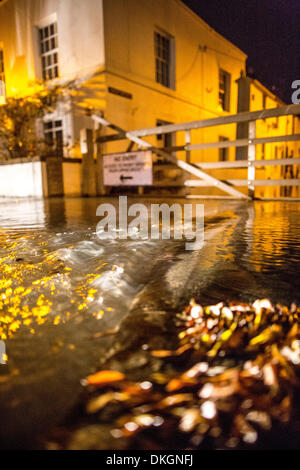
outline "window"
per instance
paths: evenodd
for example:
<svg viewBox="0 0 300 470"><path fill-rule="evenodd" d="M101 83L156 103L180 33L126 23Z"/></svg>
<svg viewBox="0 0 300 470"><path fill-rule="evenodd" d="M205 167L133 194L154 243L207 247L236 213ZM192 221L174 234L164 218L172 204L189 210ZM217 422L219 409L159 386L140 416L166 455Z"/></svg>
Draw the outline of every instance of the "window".
<svg viewBox="0 0 300 470"><path fill-rule="evenodd" d="M229 148L227 147L225 148L220 148L219 151L219 161L228 161L229 159ZM219 142L225 142L229 140L228 138L223 136L219 136Z"/></svg>
<svg viewBox="0 0 300 470"><path fill-rule="evenodd" d="M230 111L230 94L231 76L229 73L221 69L220 68L219 75L219 104L224 111Z"/></svg>
<svg viewBox="0 0 300 470"><path fill-rule="evenodd" d="M55 120L51 121L44 122L44 134L48 152L50 153L55 152L59 156L63 156L63 124L62 120Z"/></svg>
<svg viewBox="0 0 300 470"><path fill-rule="evenodd" d="M161 84L169 88L174 88L174 39L164 34L159 32L155 32L155 44L156 82Z"/></svg>
<svg viewBox="0 0 300 470"><path fill-rule="evenodd" d="M174 134L170 133L165 133L167 134L160 134L157 136L157 140L161 142L162 142L162 147L165 148L171 147L173 146ZM161 120L157 120L156 125L159 126L163 126L172 124L172 123L167 121Z"/></svg>
<svg viewBox="0 0 300 470"><path fill-rule="evenodd" d="M267 96L264 92L263 94L262 99L262 105L263 109L266 109L267 101Z"/></svg>
<svg viewBox="0 0 300 470"><path fill-rule="evenodd" d="M0 104L4 104L5 102L6 94L5 79L4 60L4 53L2 49L0 49Z"/></svg>
<svg viewBox="0 0 300 470"><path fill-rule="evenodd" d="M39 29L39 35L40 51L42 70L43 80L49 80L57 78L59 76L58 57L58 42L57 27L57 23L53 23L49 25Z"/></svg>

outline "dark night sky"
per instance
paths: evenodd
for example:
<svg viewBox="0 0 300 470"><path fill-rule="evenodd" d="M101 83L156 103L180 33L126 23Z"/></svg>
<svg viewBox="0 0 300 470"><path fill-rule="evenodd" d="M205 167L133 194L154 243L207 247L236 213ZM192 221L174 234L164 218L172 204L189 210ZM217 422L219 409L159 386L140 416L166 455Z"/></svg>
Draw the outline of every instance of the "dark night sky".
<svg viewBox="0 0 300 470"><path fill-rule="evenodd" d="M296 79L300 80L300 0L183 0L183 2L193 10L214 29L232 42L248 55L248 70L252 69L256 78L288 103L291 103L291 83Z"/></svg>

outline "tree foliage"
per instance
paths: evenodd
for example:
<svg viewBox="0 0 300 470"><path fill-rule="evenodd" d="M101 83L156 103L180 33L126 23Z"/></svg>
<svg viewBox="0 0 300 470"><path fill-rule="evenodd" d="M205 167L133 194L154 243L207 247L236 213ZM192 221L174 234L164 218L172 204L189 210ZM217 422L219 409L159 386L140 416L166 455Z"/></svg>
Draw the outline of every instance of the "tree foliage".
<svg viewBox="0 0 300 470"><path fill-rule="evenodd" d="M54 111L59 101L63 100L65 96L64 88L60 86L49 87L39 86L37 91L33 94L29 96L15 97L9 97L4 105L0 106L0 160L7 160L19 158L25 158L45 153L46 145L43 137L39 136L37 130L37 120Z"/></svg>

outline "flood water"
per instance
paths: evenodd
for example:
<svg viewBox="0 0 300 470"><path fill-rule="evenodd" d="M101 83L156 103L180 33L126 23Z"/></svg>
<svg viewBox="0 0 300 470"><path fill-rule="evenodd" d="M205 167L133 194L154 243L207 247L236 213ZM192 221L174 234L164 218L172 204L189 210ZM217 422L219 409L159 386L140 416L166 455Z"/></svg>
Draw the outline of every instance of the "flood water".
<svg viewBox="0 0 300 470"><path fill-rule="evenodd" d="M175 313L180 312L193 296L201 303L210 305L228 299L250 302L258 298L267 298L286 304L300 302L299 275L300 243L300 203L285 202L187 201L194 204L205 204L205 244L201 251L186 251L184 241L99 240L95 232L97 223L96 210L100 203L109 202L118 207L118 199L53 199L44 201L1 200L0 205L0 336L5 341L8 361L6 366L0 366L0 447L32 448L37 437L62 421L76 404L81 391L80 379L104 366L116 352L128 349L137 351L145 343L158 347L170 347L172 340L170 333ZM186 200L155 201L149 199L140 201L146 204L165 202L187 204ZM143 360L137 352L134 356L134 366ZM129 204L137 201L128 199Z"/></svg>

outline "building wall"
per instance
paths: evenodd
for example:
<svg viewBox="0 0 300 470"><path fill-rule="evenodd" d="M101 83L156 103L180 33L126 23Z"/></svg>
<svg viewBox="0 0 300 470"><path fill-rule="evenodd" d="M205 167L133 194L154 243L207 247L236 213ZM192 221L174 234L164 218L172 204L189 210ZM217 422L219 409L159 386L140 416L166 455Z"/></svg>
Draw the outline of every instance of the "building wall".
<svg viewBox="0 0 300 470"><path fill-rule="evenodd" d="M292 116L282 116L280 117L257 121L256 128L256 134L257 138L290 135L294 133L294 128L297 118ZM300 147L298 142L279 142L277 143L268 143L264 145L258 145L256 148L256 160L266 159L264 160L291 158L297 156ZM282 106L285 104L261 84L258 80L253 80L250 86L250 111L256 111L262 109L270 109ZM284 166L266 166L264 167L259 167L257 171L257 177L260 179L283 179L288 177L289 168ZM292 188L274 187L258 187L255 194L259 197L274 197L294 195L295 197L300 189L296 187ZM296 178L296 168L293 167L292 176Z"/></svg>
<svg viewBox="0 0 300 470"><path fill-rule="evenodd" d="M109 120L127 129L154 126L157 119L173 122L181 122L224 114L218 104L219 82L219 67L231 73L231 89L230 112L236 112L237 89L235 80L245 68L246 56L236 47L213 30L202 20L178 0L81 0L11 0L0 7L0 41L4 49L7 96L31 92L30 81L42 78L38 44L38 27L56 21L58 25L58 51L60 75L64 80L79 78L82 82L81 90L73 98L73 122L66 124L66 134L71 135L73 145L78 144L79 130L84 125L92 125L91 121L83 118L83 112L75 108L78 103L81 110L89 107L104 113ZM175 90L169 89L155 82L154 30L165 32L174 37L175 49ZM132 100L108 93L109 86L132 93ZM210 139L209 132L198 134L203 139ZM233 133L227 127L228 135Z"/></svg>
<svg viewBox="0 0 300 470"><path fill-rule="evenodd" d="M240 77L238 81L239 83L239 112L251 111L252 112L267 109L272 109L286 105L280 99L258 81L249 77ZM281 116L277 118L261 119L256 121L256 137L259 138L290 135L296 133L296 128L299 118L291 116ZM272 143L261 144L256 146L256 160L263 160L291 158L298 156L300 149L299 142L276 142ZM289 168L288 166L265 166L256 167L256 179L275 179L296 178L299 173L299 166L293 165ZM266 186L264 187L256 187L255 192L255 196L260 197L299 196L299 187L284 187ZM238 125L237 134L237 138L248 138L248 123ZM236 149L236 159L247 159L248 149L244 147ZM248 178L245 171L242 178ZM240 175L243 173L241 170Z"/></svg>
<svg viewBox="0 0 300 470"><path fill-rule="evenodd" d="M44 195L43 174L43 162L39 161L31 161L29 162L24 162L1 164L0 167L0 197L41 197Z"/></svg>
<svg viewBox="0 0 300 470"><path fill-rule="evenodd" d="M108 93L106 115L109 120L127 129L132 129L155 126L158 119L176 123L229 114L222 110L218 103L219 91L219 68L223 69L231 74L231 86L230 113L235 113L237 108L237 85L235 81L245 69L246 55L224 38L217 33L182 3L175 0L104 0L104 16L106 71L106 85L125 91L133 96L131 100ZM155 77L154 33L156 30L164 32L174 38L175 52L175 88L171 89L157 83ZM195 132L195 140L201 141L218 140L219 135L233 137L235 130L234 126L229 126L218 131L210 130ZM218 160L219 152L211 150L206 156L210 159ZM203 152L195 152L193 159L199 162L203 157ZM177 142L179 146L183 141L180 137ZM115 151L118 145L114 145Z"/></svg>
<svg viewBox="0 0 300 470"><path fill-rule="evenodd" d="M105 109L103 97L104 92L103 77L103 72L105 64L104 45L103 12L102 0L44 0L10 0L0 6L0 46L4 52L4 59L7 97L30 95L39 89L37 82L42 78L40 50L39 45L38 28L56 21L58 30L58 55L60 78L67 83L73 80L78 80L87 84L82 87L80 93L72 97L73 104L69 100L57 108L54 113L46 116L46 120L62 120L64 130L65 157L78 156L80 128L89 127L94 124L85 115L85 108L100 95L100 108ZM38 138L43 137L43 125L37 125ZM97 104L99 108L99 99Z"/></svg>
<svg viewBox="0 0 300 470"><path fill-rule="evenodd" d="M38 44L38 27L57 20L58 32L59 64L61 77L68 79L72 79L85 76L104 66L104 52L102 0L85 0L84 2L76 0L10 0L0 7L0 40L3 45L7 86L7 95L24 94L28 88L28 82L42 78Z"/></svg>
<svg viewBox="0 0 300 470"><path fill-rule="evenodd" d="M68 156L80 156L79 137L81 128L96 128L95 124L86 114L87 108L103 114L107 120L127 130L154 127L158 119L174 123L198 120L236 113L238 109L238 79L245 70L246 55L214 30L178 0L9 0L0 7L0 46L4 48L4 55L8 97L32 92L30 81L41 78L41 70L38 46L38 27L57 20L58 27L58 50L61 79L78 79L81 83L80 89L67 104L64 119L65 140L69 146ZM156 82L154 36L155 30L168 35L174 40L174 87L168 88ZM221 136L235 141L236 125L226 125L192 132L192 143L217 142ZM250 84L249 109L253 110L278 106L278 99L255 81ZM292 132L294 120L289 116L277 119L262 121L257 125L257 136L281 135ZM228 111L223 111L219 104L219 69L230 73L230 105ZM68 193L77 194L79 175L76 166L68 168L64 166L64 178ZM290 154L293 145L295 156L299 151L295 144L279 145L267 144L265 148L265 158L275 158L274 155ZM191 152L191 163L220 160L219 149ZM221 171L211 173L221 179L246 178L246 171ZM102 145L102 153L111 153L127 150L128 142ZM180 133L173 143L179 145L184 143L184 133ZM227 157L230 161L235 159L235 149L231 148ZM262 158L263 150L261 145L257 150L257 157ZM154 137L147 139L157 146L161 144ZM51 117L56 119L65 111L59 110ZM185 159L185 153L180 153L179 158ZM278 167L276 171L276 176L282 170ZM263 170L264 174L268 176L268 170ZM111 93L112 89L121 93Z"/></svg>
<svg viewBox="0 0 300 470"><path fill-rule="evenodd" d="M68 196L81 196L81 161L76 160L72 161L68 160L63 162L63 176L64 194Z"/></svg>

